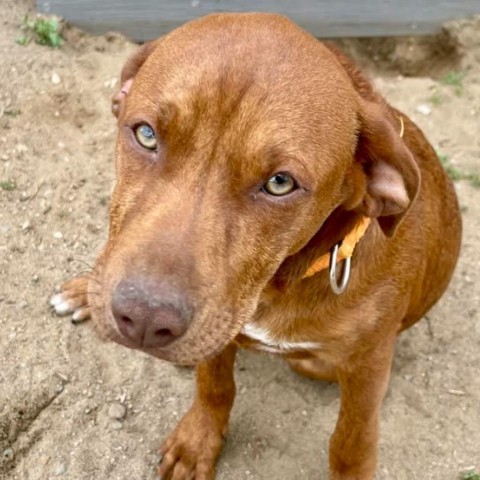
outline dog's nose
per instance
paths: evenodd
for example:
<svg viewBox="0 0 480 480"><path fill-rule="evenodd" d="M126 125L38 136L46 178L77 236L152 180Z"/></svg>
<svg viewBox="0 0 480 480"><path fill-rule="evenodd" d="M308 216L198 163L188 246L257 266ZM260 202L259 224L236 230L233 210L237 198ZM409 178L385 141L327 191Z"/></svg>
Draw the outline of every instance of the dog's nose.
<svg viewBox="0 0 480 480"><path fill-rule="evenodd" d="M165 282L159 282L146 278L123 279L115 289L112 300L112 312L119 331L137 347L152 348L166 346L184 334L188 328L192 313L192 309L183 293Z"/></svg>

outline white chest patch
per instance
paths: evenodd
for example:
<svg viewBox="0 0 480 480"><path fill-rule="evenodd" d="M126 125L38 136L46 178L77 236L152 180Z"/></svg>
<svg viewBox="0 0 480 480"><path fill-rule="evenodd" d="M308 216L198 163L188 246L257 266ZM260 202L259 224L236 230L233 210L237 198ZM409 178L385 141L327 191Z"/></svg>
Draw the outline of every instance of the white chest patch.
<svg viewBox="0 0 480 480"><path fill-rule="evenodd" d="M253 324L245 324L242 330L242 334L261 343L258 347L261 350L272 353L282 353L307 350L317 350L322 346L318 343L314 342L302 342L273 339L270 334L266 329L257 326Z"/></svg>

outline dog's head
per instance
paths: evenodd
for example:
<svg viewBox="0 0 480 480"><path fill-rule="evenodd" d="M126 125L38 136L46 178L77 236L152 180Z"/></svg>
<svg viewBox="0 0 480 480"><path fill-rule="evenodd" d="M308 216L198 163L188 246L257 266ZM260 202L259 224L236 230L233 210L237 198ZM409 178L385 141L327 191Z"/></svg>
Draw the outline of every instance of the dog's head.
<svg viewBox="0 0 480 480"><path fill-rule="evenodd" d="M381 105L370 104L357 92L344 68L329 49L283 17L265 14L213 15L190 23L154 42L144 45L127 63L122 72L122 90L114 97L113 110L119 120L116 157L117 181L111 204L109 240L98 268L97 280L101 283L101 296L91 296L94 318L106 335L121 343L178 363L193 364L222 349L233 339L256 310L261 293L286 259L300 252L317 233L328 217L340 208L379 219L380 226L390 236L415 197L418 186L418 171L412 156L389 122Z"/></svg>

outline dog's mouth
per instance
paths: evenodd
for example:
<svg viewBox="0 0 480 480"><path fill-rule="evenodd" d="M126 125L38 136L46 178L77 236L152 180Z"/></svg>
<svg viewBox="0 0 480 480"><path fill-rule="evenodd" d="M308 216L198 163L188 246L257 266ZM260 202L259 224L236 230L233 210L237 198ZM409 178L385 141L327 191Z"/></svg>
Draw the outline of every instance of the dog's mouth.
<svg viewBox="0 0 480 480"><path fill-rule="evenodd" d="M206 312L193 318L191 324L186 332L167 345L163 346L146 346L132 341L120 332L115 322L110 308L106 304L101 308L95 308L92 313L93 324L98 334L105 339L114 342L130 349L141 351L152 356L175 364L187 366L194 366L218 354L234 341L241 331L243 324L247 321L248 315L239 315L223 313L210 314Z"/></svg>
<svg viewBox="0 0 480 480"><path fill-rule="evenodd" d="M205 337L192 331L189 336L181 337L177 339L172 343L164 347L145 347L132 344L129 340L117 333L113 334L110 339L121 345L134 350L138 350L157 358L163 360L176 364L186 366L194 366L205 361L218 354L223 350L237 337L243 327L239 325L222 333L221 336L215 338L207 343L205 343ZM192 336L197 337L192 340Z"/></svg>

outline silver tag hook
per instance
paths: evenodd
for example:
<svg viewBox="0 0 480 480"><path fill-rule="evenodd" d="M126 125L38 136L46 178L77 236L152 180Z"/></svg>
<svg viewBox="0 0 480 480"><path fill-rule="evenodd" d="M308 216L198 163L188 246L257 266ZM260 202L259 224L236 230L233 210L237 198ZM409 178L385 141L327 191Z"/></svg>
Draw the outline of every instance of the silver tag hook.
<svg viewBox="0 0 480 480"><path fill-rule="evenodd" d="M337 296L344 292L349 282L350 277L351 263L351 257L347 257L341 262L343 265L341 282L338 285L337 276L337 259L338 253L341 243L341 241L333 246L330 252L329 272L329 276L330 284L332 290Z"/></svg>

